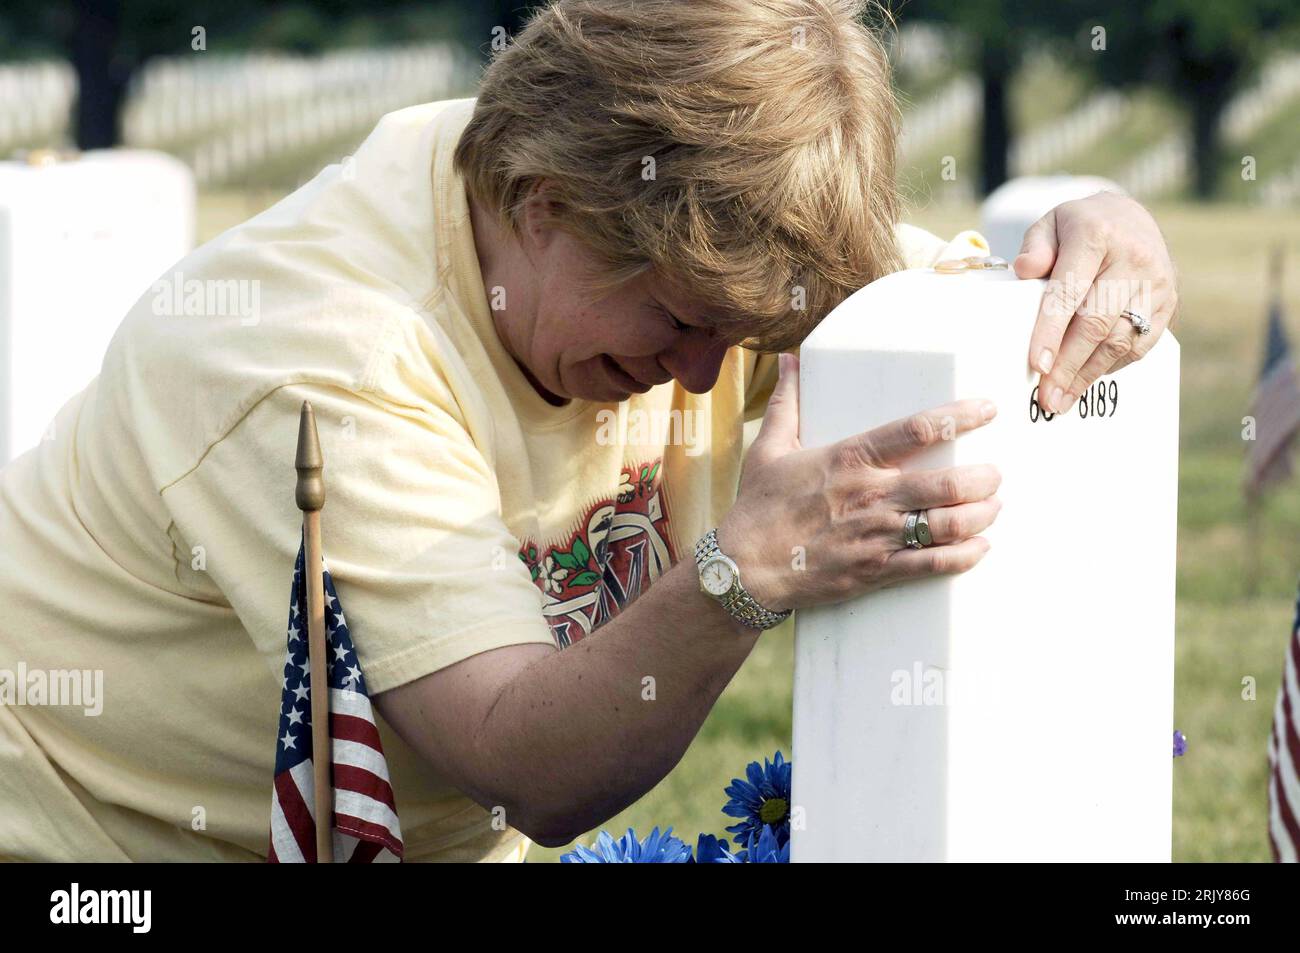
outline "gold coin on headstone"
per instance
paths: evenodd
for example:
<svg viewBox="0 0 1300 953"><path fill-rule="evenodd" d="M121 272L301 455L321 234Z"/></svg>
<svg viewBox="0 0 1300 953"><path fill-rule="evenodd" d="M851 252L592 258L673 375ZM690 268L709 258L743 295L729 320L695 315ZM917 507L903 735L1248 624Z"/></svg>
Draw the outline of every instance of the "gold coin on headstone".
<svg viewBox="0 0 1300 953"><path fill-rule="evenodd" d="M934 266L934 270L938 273L945 274L953 274L962 272L968 269L969 266L966 260L952 259L938 261Z"/></svg>
<svg viewBox="0 0 1300 953"><path fill-rule="evenodd" d="M27 165L35 167L53 165L59 162L61 157L57 150L46 148L39 148L27 152L25 158Z"/></svg>
<svg viewBox="0 0 1300 953"><path fill-rule="evenodd" d="M963 259L969 269L976 270L984 270L1005 269L1008 263L1004 259L994 256L971 256Z"/></svg>

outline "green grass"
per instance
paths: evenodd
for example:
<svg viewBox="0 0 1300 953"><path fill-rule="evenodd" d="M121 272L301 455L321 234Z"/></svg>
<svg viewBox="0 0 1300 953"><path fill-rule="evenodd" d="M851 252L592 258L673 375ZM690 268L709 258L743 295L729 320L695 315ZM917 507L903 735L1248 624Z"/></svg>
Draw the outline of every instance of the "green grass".
<svg viewBox="0 0 1300 953"><path fill-rule="evenodd" d="M1295 585L1300 565L1300 494L1294 481L1276 490L1261 509L1256 561L1249 559L1249 526L1239 487L1245 450L1240 431L1262 355L1266 308L1264 278L1268 253L1276 242L1288 242L1293 277L1300 269L1300 245L1290 213L1222 204L1199 206L1172 204L1154 208L1179 267L1182 310L1175 333L1182 347L1182 374L1176 699L1175 723L1190 739L1190 752L1175 764L1174 859L1181 861L1266 861L1266 743L1292 616ZM725 785L750 761L779 749L791 755L792 632L789 624L767 633L720 700L680 763L659 785L603 827L615 833L631 826L644 833L654 824L670 825L690 839L700 832L720 833L729 821L720 813ZM275 193L205 194L200 201L200 239L205 239L270 205ZM906 220L945 236L979 224L976 207L914 202ZM1300 279L1292 278L1285 301L1286 313L1300 316ZM554 861L562 851L533 848L530 861ZM1256 699L1243 700L1242 678L1254 679Z"/></svg>

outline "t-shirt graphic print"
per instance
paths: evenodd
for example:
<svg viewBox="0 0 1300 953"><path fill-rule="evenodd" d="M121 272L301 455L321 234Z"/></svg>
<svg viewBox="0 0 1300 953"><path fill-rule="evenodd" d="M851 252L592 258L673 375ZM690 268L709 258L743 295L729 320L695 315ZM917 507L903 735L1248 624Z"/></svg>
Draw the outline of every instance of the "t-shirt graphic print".
<svg viewBox="0 0 1300 953"><path fill-rule="evenodd" d="M562 649L585 637L618 614L677 560L668 534L669 512L661 477L662 457L624 468L616 497L591 504L568 537L542 553L535 541L525 540L518 553L544 597L543 612L558 646Z"/></svg>

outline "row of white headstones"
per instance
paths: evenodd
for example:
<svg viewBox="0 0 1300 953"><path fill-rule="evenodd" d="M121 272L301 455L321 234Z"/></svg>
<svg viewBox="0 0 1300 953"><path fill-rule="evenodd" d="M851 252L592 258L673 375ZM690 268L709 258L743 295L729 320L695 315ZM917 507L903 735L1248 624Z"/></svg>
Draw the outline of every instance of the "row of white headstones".
<svg viewBox="0 0 1300 953"><path fill-rule="evenodd" d="M445 44L426 44L399 49L337 52L311 58L274 54L159 58L143 70L127 101L123 131L126 144L169 151L192 164L201 188L234 181L259 165L360 137L385 112L416 102L471 92L478 65L464 49ZM76 93L75 77L66 63L42 63L0 66L0 153L18 145L66 139L69 110ZM1066 115L1014 139L1009 160L1014 175L1049 172L1117 128L1130 113L1131 98L1123 93L1103 92L1090 97ZM961 74L904 114L903 155L918 157L926 150L955 136L978 116L980 89L977 77ZM1226 142L1241 143L1300 95L1300 54L1277 57L1266 65L1256 85L1235 97L1223 115L1222 128ZM1186 135L1177 132L1156 143L1113 177L1132 194L1149 198L1169 191L1186 180ZM1290 183L1300 172L1300 160L1295 170L1273 175L1259 194L1271 204L1295 199ZM901 49L930 49L924 43Z"/></svg>
<svg viewBox="0 0 1300 953"><path fill-rule="evenodd" d="M1012 175L1031 175L1051 172L1119 128L1132 116L1133 95L1111 90L1096 93L1060 117L1014 138L1009 151L1009 165ZM1251 136L1284 110L1300 110L1300 54L1282 54L1267 62L1255 84L1232 97L1219 122L1223 143L1249 150ZM981 88L977 76L960 74L904 115L902 154L914 160L954 139L962 129L969 127L979 115ZM1185 184L1188 174L1188 136L1180 130L1158 140L1111 176L1130 193L1143 199L1167 194ZM1292 184L1300 174L1300 158L1283 172L1263 171L1258 199L1262 204L1279 205L1297 201L1300 190ZM970 196L970 184L963 176L956 189Z"/></svg>
<svg viewBox="0 0 1300 953"><path fill-rule="evenodd" d="M395 49L338 52L310 58L279 54L219 55L156 59L145 67L130 91L123 115L123 140L128 146L164 150L190 163L200 188L233 182L263 164L359 140L385 113L415 103L471 93L479 64L467 51L449 44L435 43ZM18 144L62 145L67 142L71 108L76 96L76 77L66 63L46 62L0 66L0 152L9 152Z"/></svg>

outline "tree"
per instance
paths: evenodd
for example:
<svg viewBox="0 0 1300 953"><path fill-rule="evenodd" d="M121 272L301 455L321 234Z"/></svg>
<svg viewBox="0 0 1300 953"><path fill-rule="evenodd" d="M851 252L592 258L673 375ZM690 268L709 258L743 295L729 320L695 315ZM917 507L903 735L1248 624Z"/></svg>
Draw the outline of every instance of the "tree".
<svg viewBox="0 0 1300 953"><path fill-rule="evenodd" d="M1264 38L1282 29L1294 30L1300 18L1300 7L1291 0L1166 0L1155 3L1134 3L1129 0L1068 0L1076 20L1091 37L1088 42L1073 44L1079 59L1107 84L1157 83L1187 106L1191 121L1190 145L1195 195L1204 198L1214 194L1220 159L1219 124L1225 106L1250 78L1268 51ZM1104 39L1104 48L1096 49L1098 38ZM1104 28L1104 36L1096 34L1096 27Z"/></svg>
<svg viewBox="0 0 1300 953"><path fill-rule="evenodd" d="M523 0L484 0L481 4L481 22L483 42L475 45L486 60L490 58L492 51L489 41L494 28L499 27L503 29L506 37L515 38L523 28L537 3Z"/></svg>
<svg viewBox="0 0 1300 953"><path fill-rule="evenodd" d="M122 108L132 75L153 57L174 54L276 48L308 53L345 45L393 43L457 35L474 42L489 35L474 13L465 13L465 4L451 0L418 3L411 0L369 0L362 13L346 0L223 0L219 3L178 3L173 0L74 0L52 4L46 0L6 0L0 18L0 53L7 56L64 54L75 67L79 88L74 129L80 149L108 147L118 142ZM514 33L519 27L519 11L528 5L510 0L494 0L486 5L494 21ZM200 28L204 50L198 49Z"/></svg>
<svg viewBox="0 0 1300 953"><path fill-rule="evenodd" d="M981 192L986 195L1006 180L1008 171L1008 154L1012 131L1008 96L1010 84L1027 51L1035 43L1062 29L1060 9L1056 4L1033 4L1024 0L913 0L900 11L908 18L930 20L949 26L955 34L955 61L978 73L982 84L982 103L979 142Z"/></svg>

